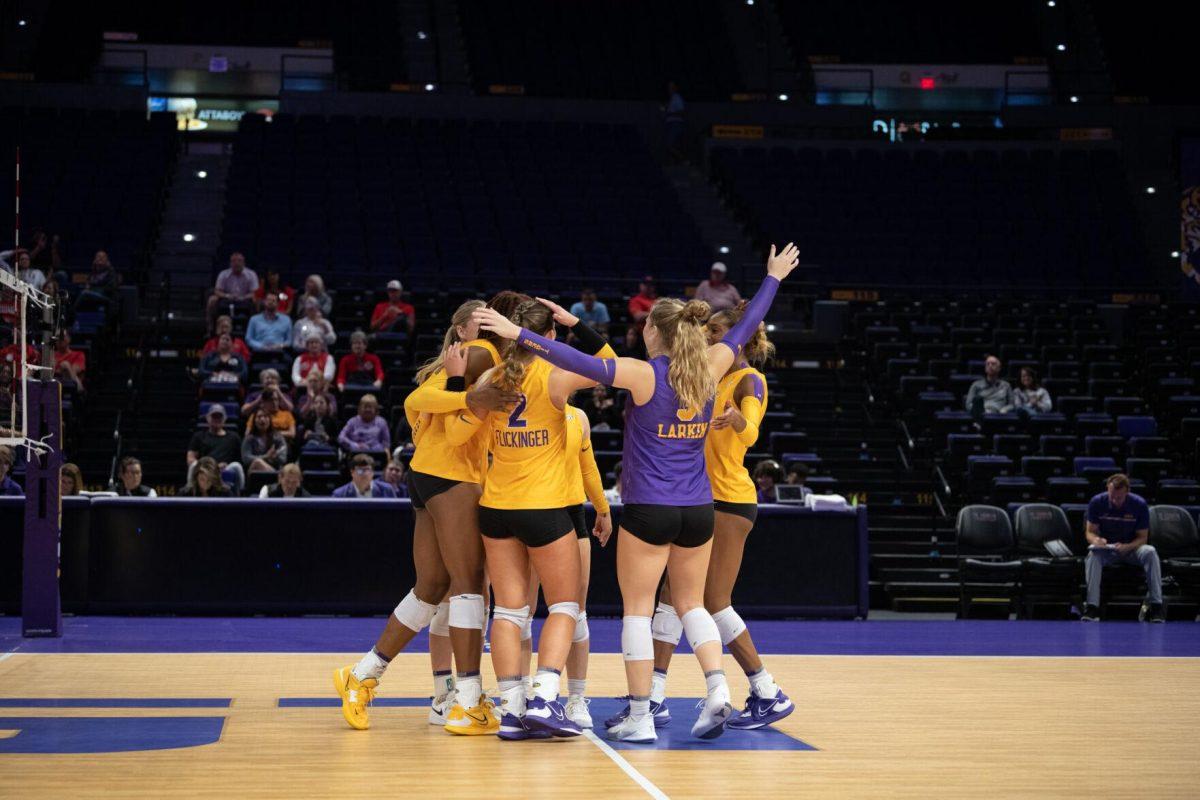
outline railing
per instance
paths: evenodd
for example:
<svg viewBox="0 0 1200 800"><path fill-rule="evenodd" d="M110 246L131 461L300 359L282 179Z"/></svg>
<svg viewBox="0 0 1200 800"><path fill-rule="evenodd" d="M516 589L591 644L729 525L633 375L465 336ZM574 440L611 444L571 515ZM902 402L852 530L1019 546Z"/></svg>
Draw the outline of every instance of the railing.
<svg viewBox="0 0 1200 800"><path fill-rule="evenodd" d="M336 90L337 82L332 55L315 55L291 53L283 53L280 58L280 93L290 90L297 91L325 91ZM298 62L321 62L326 65L325 69L289 70L289 61ZM289 86L289 81L295 81L297 85Z"/></svg>
<svg viewBox="0 0 1200 800"><path fill-rule="evenodd" d="M813 85L810 100L814 105L838 105L874 107L874 70L867 68L855 68L812 65ZM838 102L820 103L821 93L832 93L865 94L864 99L860 102ZM817 81L818 75L866 75L865 84L842 80L835 77L833 81L823 86Z"/></svg>
<svg viewBox="0 0 1200 800"><path fill-rule="evenodd" d="M100 62L93 72L94 76L98 77L110 75L115 76L133 76L139 79L136 84L127 84L122 80L116 82L127 85L138 85L148 90L150 86L148 72L148 51L144 48L106 48L101 52ZM130 66L124 66L106 63L107 57L111 54L131 54L137 57ZM110 81L98 81L106 83Z"/></svg>

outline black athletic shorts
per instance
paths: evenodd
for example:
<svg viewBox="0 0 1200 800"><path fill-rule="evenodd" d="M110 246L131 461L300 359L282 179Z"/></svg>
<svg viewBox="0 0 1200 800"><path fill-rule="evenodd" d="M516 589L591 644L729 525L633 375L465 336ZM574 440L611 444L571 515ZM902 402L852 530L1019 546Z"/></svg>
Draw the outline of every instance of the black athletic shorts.
<svg viewBox="0 0 1200 800"><path fill-rule="evenodd" d="M457 485L462 482L430 475L409 469L408 476L409 495L414 509L424 509L427 501Z"/></svg>
<svg viewBox="0 0 1200 800"><path fill-rule="evenodd" d="M753 524L756 521L758 509L758 503L734 503L718 500L714 500L714 510L721 512L742 517L748 520Z"/></svg>
<svg viewBox="0 0 1200 800"><path fill-rule="evenodd" d="M565 508L570 516L575 528L576 535L578 539L587 539L590 533L587 527L583 504L576 504Z"/></svg>
<svg viewBox="0 0 1200 800"><path fill-rule="evenodd" d="M479 524L482 534L486 537L496 539L517 538L528 547L542 547L574 532L576 527L566 508L539 509L496 509L479 506Z"/></svg>
<svg viewBox="0 0 1200 800"><path fill-rule="evenodd" d="M688 548L701 546L712 538L714 527L714 506L707 503L702 505L682 506L651 504L624 504L619 525L641 540L654 545L672 544Z"/></svg>

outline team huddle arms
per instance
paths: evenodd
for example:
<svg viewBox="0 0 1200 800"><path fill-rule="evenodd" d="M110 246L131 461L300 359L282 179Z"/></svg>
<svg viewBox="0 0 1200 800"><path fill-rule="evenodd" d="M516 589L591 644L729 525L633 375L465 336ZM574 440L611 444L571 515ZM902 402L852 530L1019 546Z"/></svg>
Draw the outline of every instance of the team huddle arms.
<svg viewBox="0 0 1200 800"><path fill-rule="evenodd" d="M798 249L791 243L778 252L772 245L765 279L750 302L713 316L705 302L662 299L650 312L643 332L648 360L617 356L604 337L552 301L503 291L486 304L469 300L454 313L441 352L421 369L404 407L416 447L410 475L415 513L414 552L418 583L397 607L379 640L357 665L341 668L333 676L347 722L356 729L369 727L368 708L388 662L427 625L435 690L429 720L458 735L497 735L504 740L576 737L594 725L586 707L588 534L605 546L614 530L584 413L568 404L573 393L600 384L629 390L621 488L624 509L616 561L624 608L621 640L630 692L623 712L604 721L609 739L648 743L670 719L665 696L666 663L685 632L705 674L707 696L691 733L708 740L731 728L760 728L789 714L794 707L765 671L743 623L731 607L706 608L705 580L714 536L746 536L754 522L743 492L754 487L740 461L756 439L766 404L766 384L745 349L752 338L766 342L761 326L783 279L798 265ZM478 664L488 605L481 571L484 552L494 604L490 640L498 690L491 698L481 692ZM742 713L734 712L721 663L725 644L751 680L751 694ZM549 613L537 642L537 671L530 670L531 622L540 583ZM587 531L581 510L585 497L596 509L596 523ZM568 327L581 350L556 339L555 324ZM742 555L737 547L736 562L713 569L736 577ZM559 702L563 671L569 676L566 708ZM663 603L653 607L664 573ZM706 467L706 451L724 451Z"/></svg>

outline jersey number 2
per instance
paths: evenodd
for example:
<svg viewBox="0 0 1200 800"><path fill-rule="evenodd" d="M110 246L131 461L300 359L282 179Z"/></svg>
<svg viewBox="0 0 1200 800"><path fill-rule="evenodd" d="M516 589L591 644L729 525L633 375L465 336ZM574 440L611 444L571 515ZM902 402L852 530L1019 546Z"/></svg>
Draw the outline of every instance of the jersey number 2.
<svg viewBox="0 0 1200 800"><path fill-rule="evenodd" d="M509 416L508 425L509 428L524 428L527 424L527 420L523 419L522 415L526 408L527 402L527 398L523 393L519 395L519 399Z"/></svg>

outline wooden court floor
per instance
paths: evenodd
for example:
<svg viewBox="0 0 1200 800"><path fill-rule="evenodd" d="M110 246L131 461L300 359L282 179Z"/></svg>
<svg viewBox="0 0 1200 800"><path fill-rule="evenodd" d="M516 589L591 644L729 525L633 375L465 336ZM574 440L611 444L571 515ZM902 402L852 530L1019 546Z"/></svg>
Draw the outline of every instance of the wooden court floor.
<svg viewBox="0 0 1200 800"><path fill-rule="evenodd" d="M1051 798L1194 798L1200 795L1200 660L1185 658L770 656L766 663L799 706L775 734L728 732L717 747L606 750L589 739L504 743L489 737L459 739L427 724L424 706L383 706L382 700L422 697L429 683L427 655L400 655L387 673L369 732L350 731L333 704L330 671L354 656L333 654L12 654L0 660L0 798L110 797L167 798L435 797L560 798L688 797ZM598 701L624 692L620 656L600 653L593 657L588 692ZM690 655L677 658L669 684L672 696L700 697L704 684ZM674 726L683 734L695 716L691 701L673 703ZM83 738L81 749L132 746L132 752L62 753L74 736ZM752 737L777 736L787 747L756 751ZM734 695L743 696L746 681L727 658ZM202 722L213 742L182 747ZM127 705L145 698L157 699L149 708Z"/></svg>

